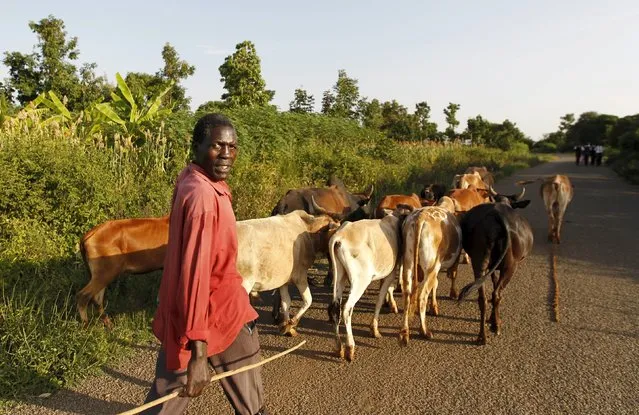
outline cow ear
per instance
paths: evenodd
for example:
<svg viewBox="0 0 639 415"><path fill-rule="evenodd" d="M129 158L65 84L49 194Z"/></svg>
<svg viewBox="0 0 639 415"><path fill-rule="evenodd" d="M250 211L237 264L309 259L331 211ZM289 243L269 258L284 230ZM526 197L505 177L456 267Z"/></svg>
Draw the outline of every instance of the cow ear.
<svg viewBox="0 0 639 415"><path fill-rule="evenodd" d="M522 209L529 205L531 201L529 200L523 200L521 201L511 202L511 207L514 209L518 208Z"/></svg>

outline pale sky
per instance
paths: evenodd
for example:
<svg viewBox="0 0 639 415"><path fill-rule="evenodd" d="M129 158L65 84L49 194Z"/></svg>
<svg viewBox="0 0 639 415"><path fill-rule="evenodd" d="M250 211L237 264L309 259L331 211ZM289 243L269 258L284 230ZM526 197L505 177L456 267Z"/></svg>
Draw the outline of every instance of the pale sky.
<svg viewBox="0 0 639 415"><path fill-rule="evenodd" d="M579 1L458 1L454 2L432 1L254 1L232 2L158 0L151 2L112 0L103 2L32 0L26 1L4 0L0 17L0 51L30 52L37 39L27 26L30 20L37 21L51 14L64 20L68 34L79 38L80 62L97 62L99 74L105 74L113 84L115 72L137 71L154 73L162 66L161 49L166 41L173 45L183 59L196 66L196 74L185 82L194 109L203 102L219 99L223 91L218 68L239 42L247 39L255 43L268 89L276 90L273 104L286 111L295 88L302 87L314 95L319 110L322 93L336 82L338 69L345 69L349 76L359 79L360 95L385 101L395 99L413 112L415 103L427 100L440 130L445 128L443 109L450 102L461 104L458 132L465 128L467 119L479 114L496 123L508 118L535 140L556 129L563 113L593 111L624 116L639 112L639 0ZM7 76L7 69L0 64L0 79Z"/></svg>

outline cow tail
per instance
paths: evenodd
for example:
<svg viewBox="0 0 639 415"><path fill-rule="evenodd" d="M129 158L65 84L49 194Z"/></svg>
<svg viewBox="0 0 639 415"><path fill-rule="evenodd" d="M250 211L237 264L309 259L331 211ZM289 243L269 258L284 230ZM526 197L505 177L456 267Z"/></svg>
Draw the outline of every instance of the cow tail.
<svg viewBox="0 0 639 415"><path fill-rule="evenodd" d="M331 260L333 276L333 299L328 308L329 319L338 325L341 318L341 304L342 298L337 298L337 290L338 284L342 284L342 275L337 275L337 263L338 259L336 250L341 249L342 242L336 238L329 241L329 255Z"/></svg>
<svg viewBox="0 0 639 415"><path fill-rule="evenodd" d="M419 259L419 250L421 239L421 234L424 222L421 213L417 218L416 229L414 256L413 282L410 294L412 295L410 304L409 315L413 315L417 311L419 293L418 293L416 288L418 283Z"/></svg>
<svg viewBox="0 0 639 415"><path fill-rule="evenodd" d="M498 221L504 229L506 236L506 242L501 253L499 258L492 267L488 266L489 270L483 275L472 283L465 286L460 292L458 299L458 301L462 301L467 295L476 290L483 285L488 276L495 272L498 267L502 262L511 244L511 240L508 226L505 222L502 215L499 211L495 211ZM492 256L492 249L494 249L496 244L491 249L491 258Z"/></svg>

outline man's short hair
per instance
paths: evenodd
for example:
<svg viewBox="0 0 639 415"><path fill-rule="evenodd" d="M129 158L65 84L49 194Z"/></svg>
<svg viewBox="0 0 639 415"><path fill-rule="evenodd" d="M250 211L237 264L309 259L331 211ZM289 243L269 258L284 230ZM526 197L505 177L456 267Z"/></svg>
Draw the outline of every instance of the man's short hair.
<svg viewBox="0 0 639 415"><path fill-rule="evenodd" d="M211 132L215 128L224 126L229 127L235 130L235 129L231 121L224 115L217 113L213 113L202 116L197 122L193 130L192 145L200 144Z"/></svg>

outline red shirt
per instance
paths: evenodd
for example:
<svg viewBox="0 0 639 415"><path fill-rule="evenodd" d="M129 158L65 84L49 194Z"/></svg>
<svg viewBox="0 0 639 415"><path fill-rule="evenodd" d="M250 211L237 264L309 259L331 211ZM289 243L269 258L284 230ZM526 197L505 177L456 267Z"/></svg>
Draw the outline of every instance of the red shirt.
<svg viewBox="0 0 639 415"><path fill-rule="evenodd" d="M190 164L179 175L174 192L169 228L169 237L159 296L159 304L153 323L153 331L165 350L167 370L185 369L192 354L187 347L190 340L206 341L208 356L222 352L233 342L244 324L257 318L258 314L250 304L248 294L241 284L242 279L236 268L237 246L236 220L232 209L230 189L225 182L214 182L198 165Z"/></svg>

